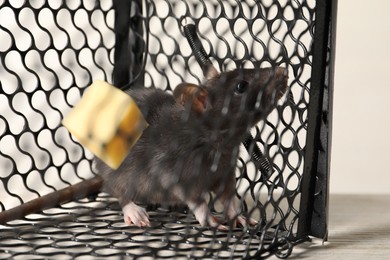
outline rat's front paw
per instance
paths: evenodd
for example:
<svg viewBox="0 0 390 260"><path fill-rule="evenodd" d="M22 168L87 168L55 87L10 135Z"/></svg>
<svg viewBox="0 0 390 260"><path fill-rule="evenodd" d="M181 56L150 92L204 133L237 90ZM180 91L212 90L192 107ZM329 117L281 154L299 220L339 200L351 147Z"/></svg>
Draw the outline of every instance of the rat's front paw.
<svg viewBox="0 0 390 260"><path fill-rule="evenodd" d="M133 224L140 227L150 226L149 216L145 209L137 205L133 202L130 202L123 207L124 220L127 225L131 225Z"/></svg>

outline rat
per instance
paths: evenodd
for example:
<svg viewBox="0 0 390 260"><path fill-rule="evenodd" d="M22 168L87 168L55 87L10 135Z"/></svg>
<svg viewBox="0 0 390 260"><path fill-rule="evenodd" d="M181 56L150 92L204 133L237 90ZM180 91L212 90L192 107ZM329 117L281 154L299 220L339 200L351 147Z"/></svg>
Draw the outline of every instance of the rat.
<svg viewBox="0 0 390 260"><path fill-rule="evenodd" d="M98 158L95 159L95 166L99 175L93 178L54 193L54 198L60 197L61 192L68 194L67 200L84 196L89 192L97 192L101 189L116 198L122 208L125 223L129 225L151 226L147 210L137 204L158 204L169 205L184 204L190 209L201 226L212 226L223 230L228 229L210 211L205 198L209 192L213 192L224 207L224 217L234 227L238 224L244 226L257 224L255 220L243 216L234 199L236 188L235 170L241 141L252 127L267 116L287 90L288 70L281 67L271 68L240 69L219 73L212 69L200 85L182 82L175 88L172 94L158 89L146 88L134 88L127 91L139 107L149 125L117 170L113 170ZM17 207L19 211L14 212L26 214L42 210L48 195L53 197L52 193L35 200ZM0 216L0 223L4 223L5 217L1 216L2 212ZM57 200L57 204L66 202Z"/></svg>
<svg viewBox="0 0 390 260"><path fill-rule="evenodd" d="M149 217L145 209L136 204L186 204L202 226L218 226L222 229L226 228L210 213L205 197L210 192L214 192L225 208L224 213L226 219L242 225L253 224L253 220L246 219L240 212L234 200L236 184L235 171L240 143L250 129L261 120L265 118L287 89L287 69L279 68L247 69L238 69L227 72L209 74L204 82L199 85L183 82L175 88L172 95L161 90L144 88L135 90L129 90L129 93L141 109L149 125L119 168L114 171L101 161L97 160L97 168L104 180L104 190L118 199L123 209L124 220L128 225L150 226Z"/></svg>

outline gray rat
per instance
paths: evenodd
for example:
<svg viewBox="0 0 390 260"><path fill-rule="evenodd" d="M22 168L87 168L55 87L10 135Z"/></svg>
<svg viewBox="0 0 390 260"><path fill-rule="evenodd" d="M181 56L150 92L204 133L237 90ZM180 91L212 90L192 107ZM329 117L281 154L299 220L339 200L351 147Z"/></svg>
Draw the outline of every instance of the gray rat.
<svg viewBox="0 0 390 260"><path fill-rule="evenodd" d="M263 69L237 69L229 72L217 73L208 76L206 81L200 85L181 83L175 88L173 95L160 90L143 88L129 91L129 93L141 109L149 126L131 150L122 164L117 170L113 170L101 161L97 160L97 168L104 180L104 190L118 199L123 209L124 220L128 225L149 226L150 222L146 210L135 203L169 204L186 204L202 226L218 226L225 229L210 212L204 196L209 192L214 192L225 208L224 212L228 221L235 219L233 227L237 222L242 225L254 224L254 220L247 220L240 212L233 199L236 187L235 171L240 143L250 129L267 115L287 89L287 70L283 68L265 68Z"/></svg>
<svg viewBox="0 0 390 260"><path fill-rule="evenodd" d="M117 198L123 210L125 223L148 227L150 223L146 210L135 203L166 204L186 204L202 226L217 226L221 229L226 229L211 213L204 198L207 193L214 192L225 208L224 212L227 219L234 226L238 223L242 225L255 224L254 220L245 218L233 200L236 186L235 171L240 143L251 127L265 118L276 105L278 99L287 91L287 69L279 68L237 69L229 72L217 73L215 69L210 71L201 85L182 83L177 86L172 94L157 89L139 88L128 90L128 94L132 96L144 115L149 126L131 150L122 164L117 170L113 170L97 158L96 165L99 175L94 178L38 198L14 208L0 213L0 224L74 199L79 199L99 191L103 184L103 190Z"/></svg>

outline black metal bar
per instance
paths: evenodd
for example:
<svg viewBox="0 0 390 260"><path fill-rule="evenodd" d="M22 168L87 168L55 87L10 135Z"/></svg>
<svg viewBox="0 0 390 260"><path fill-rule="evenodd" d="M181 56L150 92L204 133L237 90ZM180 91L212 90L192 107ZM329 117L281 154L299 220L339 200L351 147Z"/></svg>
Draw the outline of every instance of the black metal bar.
<svg viewBox="0 0 390 260"><path fill-rule="evenodd" d="M129 35L130 13L131 1L114 0L115 16L115 41L116 39L115 48L114 59L113 80L113 84L118 87L128 84L130 80L130 55L131 55L129 47Z"/></svg>
<svg viewBox="0 0 390 260"><path fill-rule="evenodd" d="M335 52L337 5L337 0L332 0L332 7L330 21L330 27L328 43L327 63L326 70L325 85L323 102L322 117L320 135L320 139L321 145L318 156L318 161L316 179L316 183L312 218L311 223L311 231L310 235L327 240L328 230L328 223L329 205L328 201L329 191L329 181L331 146L332 116L333 100L333 86L334 72Z"/></svg>
<svg viewBox="0 0 390 260"><path fill-rule="evenodd" d="M142 7L142 1L140 0L126 1L116 0L114 1L115 13L115 31L116 39L114 60L113 83L117 87L125 90L126 89L133 85L143 85L144 81L144 56L146 45L143 36L144 28L143 30Z"/></svg>
<svg viewBox="0 0 390 260"><path fill-rule="evenodd" d="M335 11L332 14L332 9L335 10L337 4L336 0L323 0L317 1L316 10L316 17L315 30L313 42L313 54L312 77L310 91L310 101L308 109L308 121L305 156L305 165L301 185L302 194L300 203L299 224L297 233L298 237L303 237L311 235L322 238L326 238L327 232L327 214L317 219L319 222L313 222L316 184L319 169L329 171L328 166L325 167L322 165L328 157L329 147L321 146L321 133L326 129L330 132L329 125L321 125L324 118L323 109L323 105L330 106L329 100L324 102L324 92L327 80L333 77L333 73L327 73L327 66L333 67L333 60L328 61L327 58L333 58L332 54L328 57L328 51L333 51L332 49L328 50L329 43L333 43L334 48L334 38L330 39L331 35L334 31L329 28L336 25L330 21L334 18ZM328 192L327 187L321 187L321 189L317 187L317 191L322 190L322 201L326 203L321 206L323 212L328 210L323 206L327 207L327 200ZM321 222L321 228L314 228L316 232L312 232L312 226ZM326 153L326 157L319 157L319 153ZM331 85L332 81L329 81L329 90L333 89ZM320 176L327 176L328 172L323 172ZM327 186L327 178L322 184ZM330 91L327 95L331 95Z"/></svg>
<svg viewBox="0 0 390 260"><path fill-rule="evenodd" d="M144 31L142 15L142 0L132 0L131 3L130 19L129 46L130 51L131 49L130 56L131 63L130 61L131 80L127 86L124 86L124 89L134 85L144 86L144 74L145 76L144 60L146 59L145 55L147 46L147 41L148 37L146 34L144 40Z"/></svg>

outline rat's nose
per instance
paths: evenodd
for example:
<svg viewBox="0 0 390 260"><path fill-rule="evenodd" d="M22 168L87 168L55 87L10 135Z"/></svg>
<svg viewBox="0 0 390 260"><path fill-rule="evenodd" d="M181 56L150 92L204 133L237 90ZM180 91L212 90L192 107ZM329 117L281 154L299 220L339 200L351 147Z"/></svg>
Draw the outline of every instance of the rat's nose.
<svg viewBox="0 0 390 260"><path fill-rule="evenodd" d="M288 82L287 84L288 78L288 69L281 67L276 67L274 73L274 79L277 83L276 88L279 90L277 95L277 99L281 98L281 96L283 96L286 91L288 87Z"/></svg>

